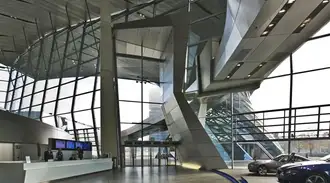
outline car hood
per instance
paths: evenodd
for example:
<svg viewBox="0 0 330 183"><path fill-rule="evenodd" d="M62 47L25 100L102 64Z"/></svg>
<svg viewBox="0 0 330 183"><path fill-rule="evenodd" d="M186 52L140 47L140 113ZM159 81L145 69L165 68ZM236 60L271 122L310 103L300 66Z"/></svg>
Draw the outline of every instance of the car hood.
<svg viewBox="0 0 330 183"><path fill-rule="evenodd" d="M291 168L302 166L312 165L316 165L325 163L325 161L307 161L303 162L293 163L286 164L280 167L281 170L285 170Z"/></svg>

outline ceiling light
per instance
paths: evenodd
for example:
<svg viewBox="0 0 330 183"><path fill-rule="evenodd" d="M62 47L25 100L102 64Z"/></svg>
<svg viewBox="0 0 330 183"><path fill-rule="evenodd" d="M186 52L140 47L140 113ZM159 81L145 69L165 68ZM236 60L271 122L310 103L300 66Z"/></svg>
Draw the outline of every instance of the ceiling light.
<svg viewBox="0 0 330 183"><path fill-rule="evenodd" d="M322 3L328 3L330 1L328 0L323 0Z"/></svg>
<svg viewBox="0 0 330 183"><path fill-rule="evenodd" d="M265 31L261 34L263 35L267 35L268 33L268 31Z"/></svg>
<svg viewBox="0 0 330 183"><path fill-rule="evenodd" d="M283 9L279 11L279 13L283 13L287 11L284 9Z"/></svg>
<svg viewBox="0 0 330 183"><path fill-rule="evenodd" d="M305 23L305 24L310 22L311 20L311 18L306 19L303 23Z"/></svg>
<svg viewBox="0 0 330 183"><path fill-rule="evenodd" d="M215 58L216 57L212 57L213 61Z"/></svg>
<svg viewBox="0 0 330 183"><path fill-rule="evenodd" d="M272 23L267 27L273 27L275 25Z"/></svg>
<svg viewBox="0 0 330 183"><path fill-rule="evenodd" d="M237 67L240 67L242 65L239 63L238 62Z"/></svg>
<svg viewBox="0 0 330 183"><path fill-rule="evenodd" d="M259 67L262 67L263 65L264 64L260 64Z"/></svg>
<svg viewBox="0 0 330 183"><path fill-rule="evenodd" d="M291 4L295 2L295 0L294 0L288 0L288 2L286 3Z"/></svg>
<svg viewBox="0 0 330 183"><path fill-rule="evenodd" d="M225 77L228 79L231 77L229 76Z"/></svg>
<svg viewBox="0 0 330 183"><path fill-rule="evenodd" d="M304 23L299 26L302 27L303 27L307 24Z"/></svg>
<svg viewBox="0 0 330 183"><path fill-rule="evenodd" d="M251 77L250 73L247 77L250 78Z"/></svg>

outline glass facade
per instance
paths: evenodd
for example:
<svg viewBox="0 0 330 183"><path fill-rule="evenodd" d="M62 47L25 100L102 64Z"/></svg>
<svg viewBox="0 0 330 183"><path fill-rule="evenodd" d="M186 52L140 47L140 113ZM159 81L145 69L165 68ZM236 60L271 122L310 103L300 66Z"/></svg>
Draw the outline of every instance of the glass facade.
<svg viewBox="0 0 330 183"><path fill-rule="evenodd" d="M282 153L296 152L304 156L323 156L330 150L328 146L324 143L329 137L330 130L328 109L330 104L328 92L329 88L327 84L327 79L330 75L329 61L326 49L329 45L330 22L329 23L281 63L269 76L265 77L259 89L255 90L229 94L229 93L214 97L207 97L201 100L195 98L196 91L189 90L186 94L187 99L209 135L212 141L225 161L230 165L233 159L235 166L240 166L239 162L243 160L250 160L254 158L261 159L268 159L276 156ZM194 49L190 46L186 72L186 88L191 87L196 80L196 77L191 75L191 67L197 63L198 56L192 54ZM203 105L207 106L204 113L202 111Z"/></svg>
<svg viewBox="0 0 330 183"><path fill-rule="evenodd" d="M4 67L0 72L4 84L0 83L0 106L11 112L34 119L53 126L64 129L70 133L73 139L93 142L93 155L99 155L100 149L100 78L100 61L99 57L100 31L100 21L97 19L92 21L88 21L53 32L38 41L26 50L16 61L9 71ZM147 127L153 125L152 117L162 115L161 108L161 94L159 86L159 69L162 63L156 59L160 57L160 51L146 44L141 50L141 42L139 43L122 38L124 33L118 31L118 36L115 43L116 53L117 68L121 131L125 130L135 125ZM135 139L148 140L149 134L141 134ZM140 32L148 32L149 28ZM149 121L144 123L145 119Z"/></svg>

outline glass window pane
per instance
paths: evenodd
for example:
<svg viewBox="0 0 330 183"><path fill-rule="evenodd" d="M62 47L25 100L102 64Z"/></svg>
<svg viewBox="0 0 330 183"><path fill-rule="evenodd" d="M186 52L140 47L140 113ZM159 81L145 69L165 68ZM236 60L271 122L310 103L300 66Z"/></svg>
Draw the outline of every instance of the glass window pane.
<svg viewBox="0 0 330 183"><path fill-rule="evenodd" d="M58 88L56 87L57 88L50 89L46 91L45 102L52 101L56 100Z"/></svg>
<svg viewBox="0 0 330 183"><path fill-rule="evenodd" d="M18 88L20 89L16 89L14 93L14 99L16 99L21 98L22 92L22 88Z"/></svg>
<svg viewBox="0 0 330 183"><path fill-rule="evenodd" d="M47 88L51 88L59 85L59 79L49 79L47 84Z"/></svg>
<svg viewBox="0 0 330 183"><path fill-rule="evenodd" d="M330 63L329 59L330 55L328 49L330 45L330 37L324 37L324 38L308 41L296 51L293 55L293 68L294 72L299 72L304 71L321 68L326 67L330 67Z"/></svg>
<svg viewBox="0 0 330 183"><path fill-rule="evenodd" d="M44 104L43 113L42 115L43 117L52 116L54 115L55 103L56 102L50 102L52 103L48 103Z"/></svg>
<svg viewBox="0 0 330 183"><path fill-rule="evenodd" d="M101 121L100 113L100 109L94 109L95 120L96 126L96 127L100 127L100 122L101 124L100 119Z"/></svg>
<svg viewBox="0 0 330 183"><path fill-rule="evenodd" d="M312 36L313 37L322 36L320 35L329 34L330 32L330 24L328 21L328 23L324 25L321 29Z"/></svg>
<svg viewBox="0 0 330 183"><path fill-rule="evenodd" d="M32 92L34 84L32 83L27 85L26 84L24 91L24 96L26 96L32 94Z"/></svg>
<svg viewBox="0 0 330 183"><path fill-rule="evenodd" d="M9 79L9 75L8 71L6 71L0 70L0 77L1 79L0 80L3 80L8 81Z"/></svg>
<svg viewBox="0 0 330 183"><path fill-rule="evenodd" d="M132 80L118 79L118 86L119 100L140 101L141 101L141 83Z"/></svg>
<svg viewBox="0 0 330 183"><path fill-rule="evenodd" d="M143 100L144 102L148 102L161 103L162 102L161 93L161 89L158 85L150 83L147 83L143 85Z"/></svg>
<svg viewBox="0 0 330 183"><path fill-rule="evenodd" d="M64 98L66 97L73 96L74 87L75 83L73 82L66 84L61 86L60 93L60 98Z"/></svg>
<svg viewBox="0 0 330 183"><path fill-rule="evenodd" d="M57 115L58 114L66 113L71 111L72 102L72 98L66 98L68 99L63 99L58 101Z"/></svg>
<svg viewBox="0 0 330 183"><path fill-rule="evenodd" d="M120 111L120 122L132 123L133 122L141 122L141 103L128 102L124 102L120 101L119 103Z"/></svg>
<svg viewBox="0 0 330 183"><path fill-rule="evenodd" d="M264 80L261 85L260 88L254 91L250 99L252 104L252 106L255 111L266 110L276 109L287 108L289 107L290 84L290 77L288 76L284 76L286 77L281 77L272 79Z"/></svg>
<svg viewBox="0 0 330 183"><path fill-rule="evenodd" d="M88 92L93 90L94 89L94 85L95 77L93 76L91 77L90 77L78 80L77 90L77 94Z"/></svg>
<svg viewBox="0 0 330 183"><path fill-rule="evenodd" d="M40 103L42 103L42 99L44 94L44 92L38 92L40 93L35 93L33 97L33 101L32 105L42 104Z"/></svg>
<svg viewBox="0 0 330 183"><path fill-rule="evenodd" d="M100 107L100 101L101 103L100 98L100 91L96 91L94 103L94 106L95 108Z"/></svg>
<svg viewBox="0 0 330 183"><path fill-rule="evenodd" d="M35 88L35 92L41 91L44 90L45 84L45 80L41 80L43 81L38 81L36 84Z"/></svg>
<svg viewBox="0 0 330 183"><path fill-rule="evenodd" d="M21 108L24 109L22 108L26 108L30 106L31 96L27 96L29 97L24 97L22 100Z"/></svg>
<svg viewBox="0 0 330 183"><path fill-rule="evenodd" d="M91 110L86 110L88 111L76 112L74 113L75 119L75 121L79 124L80 122L80 129L85 128L91 128L93 125L93 121L92 114ZM77 128L78 130L78 125Z"/></svg>
<svg viewBox="0 0 330 183"><path fill-rule="evenodd" d="M40 120L40 117L41 105L33 107L32 107L31 111L30 118L38 120Z"/></svg>
<svg viewBox="0 0 330 183"><path fill-rule="evenodd" d="M89 94L79 95L81 96L76 96L74 110L76 111L86 109L90 109L92 104L92 99L93 93L87 93Z"/></svg>
<svg viewBox="0 0 330 183"><path fill-rule="evenodd" d="M15 99L12 103L12 107L11 110L14 111L18 110L19 108L20 103L20 99L16 100Z"/></svg>
<svg viewBox="0 0 330 183"><path fill-rule="evenodd" d="M307 106L316 105L329 104L330 100L329 96L330 88L328 84L324 84L328 82L328 78L330 78L330 71L328 68L327 70L323 70L315 72L311 72L307 73L294 75L293 80L293 107Z"/></svg>

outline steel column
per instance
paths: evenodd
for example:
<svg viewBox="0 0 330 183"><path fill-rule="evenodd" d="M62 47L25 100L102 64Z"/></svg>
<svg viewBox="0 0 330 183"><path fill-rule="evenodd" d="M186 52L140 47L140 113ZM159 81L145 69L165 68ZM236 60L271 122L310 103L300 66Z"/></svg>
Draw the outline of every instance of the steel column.
<svg viewBox="0 0 330 183"><path fill-rule="evenodd" d="M81 43L79 51L77 67L76 72L76 76L74 84L73 98L72 99L71 114L73 127L75 140L78 140L78 135L76 129L76 122L74 112L76 97L77 90L78 80L80 73L81 60L83 47L84 45L85 33L86 29L86 25L87 21L85 20L83 27L82 37L81 39Z"/></svg>
<svg viewBox="0 0 330 183"><path fill-rule="evenodd" d="M234 150L235 146L234 145L235 141L234 136L234 108L233 97L233 93L230 93L231 107L231 146L232 150L231 157L232 155L231 162L232 160L231 164L231 168L234 169L234 157L235 153Z"/></svg>
<svg viewBox="0 0 330 183"><path fill-rule="evenodd" d="M288 130L289 128L288 137L288 153L291 153L291 131L292 115L292 111L293 95L293 56L291 52L290 57L290 90L289 107L289 126Z"/></svg>

